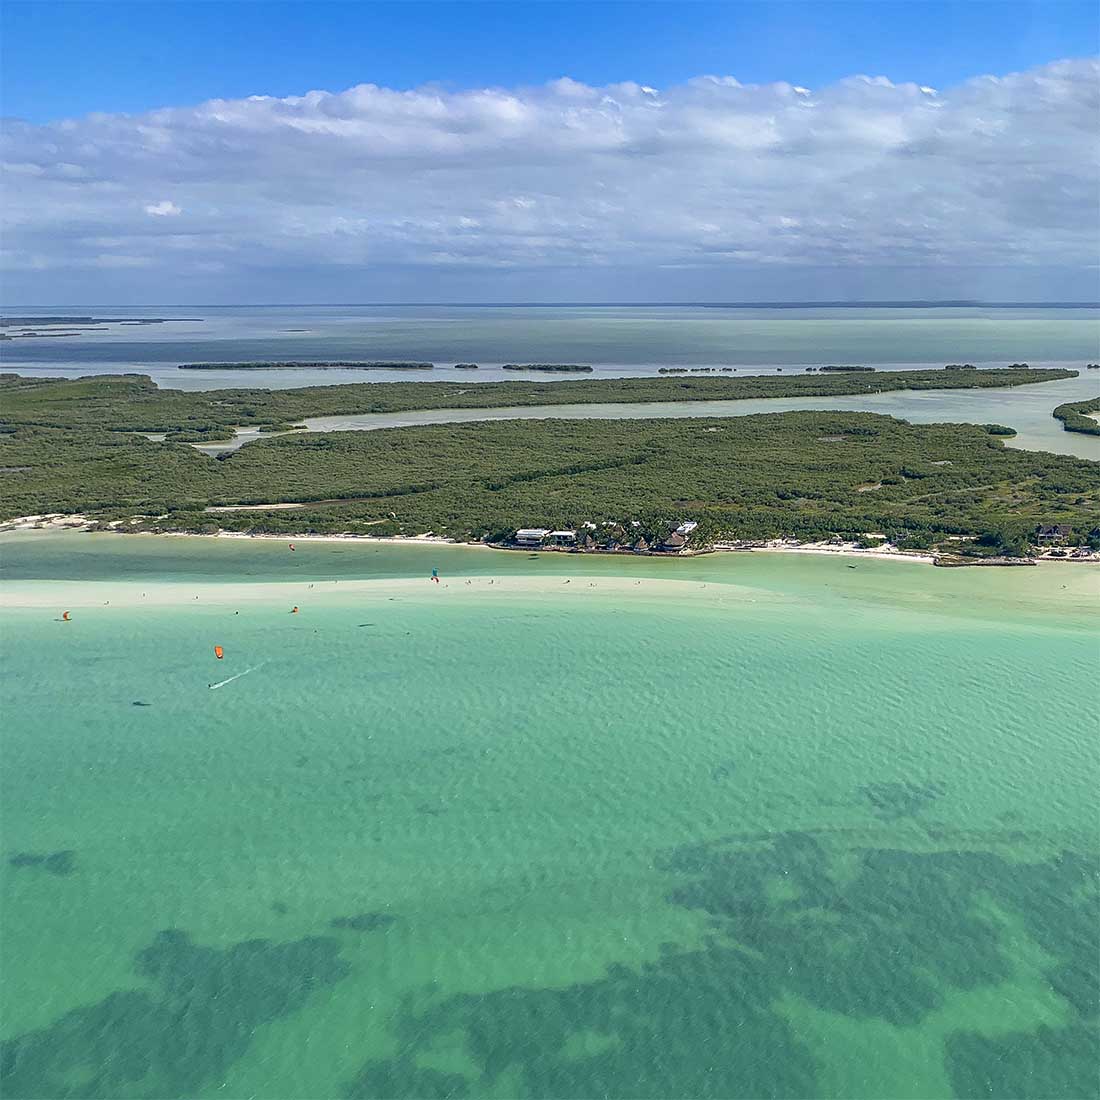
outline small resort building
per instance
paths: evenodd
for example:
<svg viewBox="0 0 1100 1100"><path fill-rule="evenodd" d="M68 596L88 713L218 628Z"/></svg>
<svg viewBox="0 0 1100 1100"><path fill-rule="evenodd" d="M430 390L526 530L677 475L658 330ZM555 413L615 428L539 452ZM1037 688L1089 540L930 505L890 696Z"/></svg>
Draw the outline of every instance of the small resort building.
<svg viewBox="0 0 1100 1100"><path fill-rule="evenodd" d="M1053 525L1039 525L1036 534L1036 538L1039 543L1053 543L1062 541L1069 537L1072 533L1072 527L1064 524L1055 524Z"/></svg>
<svg viewBox="0 0 1100 1100"><path fill-rule="evenodd" d="M663 536L636 520L623 521L604 520L601 524L606 533L599 541L591 534L601 526L591 521L585 521L576 529L552 529L536 527L518 529L510 542L510 546L525 548L620 551L632 551L636 553L679 553L687 551L690 536L700 525L694 520L684 520Z"/></svg>
<svg viewBox="0 0 1100 1100"><path fill-rule="evenodd" d="M544 539L551 533L549 529L535 528L517 530L515 538L516 543L522 546L536 546L541 545Z"/></svg>

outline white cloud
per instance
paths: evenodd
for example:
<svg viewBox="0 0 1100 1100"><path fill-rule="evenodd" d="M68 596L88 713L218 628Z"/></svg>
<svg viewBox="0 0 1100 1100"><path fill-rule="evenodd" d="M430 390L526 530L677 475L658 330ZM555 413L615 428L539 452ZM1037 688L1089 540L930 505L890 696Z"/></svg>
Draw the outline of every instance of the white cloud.
<svg viewBox="0 0 1100 1100"><path fill-rule="evenodd" d="M144 210L147 215L161 217L177 216L182 213L182 209L169 200L163 200L158 202L145 205Z"/></svg>
<svg viewBox="0 0 1100 1100"><path fill-rule="evenodd" d="M550 266L616 265L651 269L752 263L771 265L1088 265L1098 254L1097 163L1098 62L1087 59L1056 62L1027 72L971 80L948 90L860 75L814 91L786 83L747 86L730 77L705 76L661 91L631 82L596 88L565 78L539 88L399 91L365 84L337 93L221 100L134 116L102 114L41 126L10 122L4 131L6 261L13 268L143 266L153 281L186 254L197 270L404 264L526 269Z"/></svg>

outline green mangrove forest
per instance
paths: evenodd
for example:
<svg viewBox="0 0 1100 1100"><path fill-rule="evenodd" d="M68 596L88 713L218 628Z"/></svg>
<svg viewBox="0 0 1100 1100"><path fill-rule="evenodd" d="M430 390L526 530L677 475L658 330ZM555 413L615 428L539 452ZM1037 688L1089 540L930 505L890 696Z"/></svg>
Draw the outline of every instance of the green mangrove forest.
<svg viewBox="0 0 1100 1100"><path fill-rule="evenodd" d="M390 534L434 533L461 539L505 539L520 526L596 530L595 541L618 541L618 529L661 537L684 518L698 521L693 546L724 538L882 536L907 547L928 547L962 535L989 549L1025 549L1038 524L1067 524L1078 542L1100 538L1100 464L1073 457L1005 448L1000 425L916 424L868 412L803 411L720 418L657 420L518 420L285 436L259 440L217 459L179 443L148 440L137 431L187 431L186 424L292 423L295 416L349 410L349 403L455 402L454 388L440 394L433 384L323 387L288 391L162 392L141 376L58 381L6 378L0 382L0 519L50 512L79 513L137 530ZM593 388L606 400L680 387L674 380L627 379L605 382L473 386L482 402L516 403L519 391ZM764 387L855 382L854 378L692 380L692 392ZM970 381L984 372L911 372ZM870 384L899 376L880 374L858 379ZM545 391L529 400L547 403Z"/></svg>
<svg viewBox="0 0 1100 1100"><path fill-rule="evenodd" d="M199 439L226 438L228 428L290 425L306 417L445 409L468 409L592 403L632 403L784 397L818 397L909 390L1005 387L1076 377L1077 371L1058 369L962 371L937 370L773 376L679 378L673 377L504 381L465 385L454 382L367 382L277 390L256 388L189 391L159 388L148 376L136 374L90 376L78 379L25 378L12 374L0 374L0 427L27 426L160 433L199 433Z"/></svg>
<svg viewBox="0 0 1100 1100"><path fill-rule="evenodd" d="M1100 396L1083 401L1066 403L1057 406L1053 411L1052 416L1061 421L1064 429L1070 431L1094 435L1100 435L1100 422L1088 414L1100 412Z"/></svg>

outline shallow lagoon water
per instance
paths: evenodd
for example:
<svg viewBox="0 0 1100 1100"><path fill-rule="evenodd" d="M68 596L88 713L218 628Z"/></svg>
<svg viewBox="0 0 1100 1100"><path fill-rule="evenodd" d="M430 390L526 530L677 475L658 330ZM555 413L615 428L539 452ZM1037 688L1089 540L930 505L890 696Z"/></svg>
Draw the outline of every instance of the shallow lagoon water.
<svg viewBox="0 0 1100 1100"><path fill-rule="evenodd" d="M743 554L670 561L502 553L450 547L225 540L36 534L1 537L3 670L4 1096L519 1096L1096 1096L1097 924L1096 568L1071 565L1009 570L948 570L886 561Z"/></svg>
<svg viewBox="0 0 1100 1100"><path fill-rule="evenodd" d="M965 422L1006 424L1016 429L1017 435L1005 441L1010 446L1100 460L1100 437L1066 430L1050 413L1058 404L1094 397L1100 387L1100 379L1091 372L1082 372L1075 378L1026 386L983 390L897 391L875 394L818 397L636 403L606 403L487 409L418 410L389 414L368 414L307 418L303 422L310 431L370 430L416 425L514 419L625 419L723 417L813 409L875 412L919 423ZM263 436L259 431L244 430L232 441L198 447L211 454L234 449Z"/></svg>
<svg viewBox="0 0 1100 1100"><path fill-rule="evenodd" d="M323 306L104 308L68 304L4 310L10 315L90 315L101 318L167 318L169 323L149 325L110 324L72 336L19 339L2 344L5 369L32 375L64 376L132 370L150 374L163 386L188 389L255 387L276 388L345 382L460 379L464 382L538 377L500 370L501 363L538 362L592 364L595 377L651 375L662 366L733 366L746 373L768 373L784 368L831 363L865 363L888 369L963 363L1002 365L1012 362L1077 367L1100 358L1100 311L1096 308L999 308L986 306L889 308L641 306ZM181 362L368 360L431 361L446 368L429 372L321 370L233 371L178 371ZM455 373L450 367L455 362L479 362L480 371Z"/></svg>

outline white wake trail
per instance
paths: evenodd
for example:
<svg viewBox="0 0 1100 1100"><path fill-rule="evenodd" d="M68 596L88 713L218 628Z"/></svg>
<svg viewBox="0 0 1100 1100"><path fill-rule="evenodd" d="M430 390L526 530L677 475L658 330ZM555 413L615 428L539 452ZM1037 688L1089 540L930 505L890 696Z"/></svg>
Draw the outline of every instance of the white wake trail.
<svg viewBox="0 0 1100 1100"><path fill-rule="evenodd" d="M246 675L263 667L266 662L262 662L261 664L254 666L221 681L207 685L210 690L215 690L235 681Z"/></svg>

